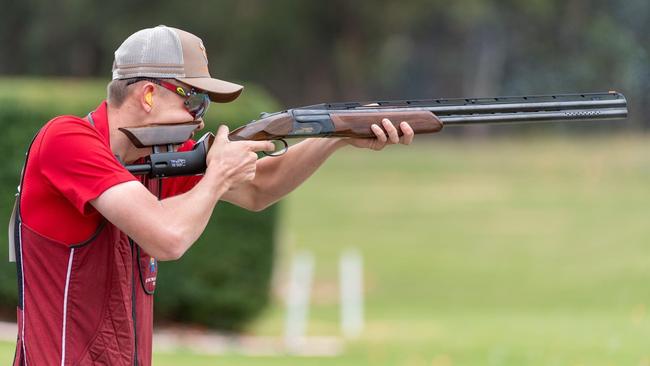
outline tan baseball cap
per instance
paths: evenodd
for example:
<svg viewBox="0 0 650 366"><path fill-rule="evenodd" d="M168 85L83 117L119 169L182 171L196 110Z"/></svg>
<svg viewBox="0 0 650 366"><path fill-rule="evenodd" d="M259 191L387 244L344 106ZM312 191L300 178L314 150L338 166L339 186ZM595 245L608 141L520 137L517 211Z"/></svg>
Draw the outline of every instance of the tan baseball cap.
<svg viewBox="0 0 650 366"><path fill-rule="evenodd" d="M215 102L229 102L237 98L243 90L243 86L226 81L213 78L209 75L207 54L202 40L191 33L178 29L162 25L141 30L128 37L115 52L115 59L113 65L112 74L112 80L140 77L163 78L173 78L194 87L208 92L210 99Z"/></svg>

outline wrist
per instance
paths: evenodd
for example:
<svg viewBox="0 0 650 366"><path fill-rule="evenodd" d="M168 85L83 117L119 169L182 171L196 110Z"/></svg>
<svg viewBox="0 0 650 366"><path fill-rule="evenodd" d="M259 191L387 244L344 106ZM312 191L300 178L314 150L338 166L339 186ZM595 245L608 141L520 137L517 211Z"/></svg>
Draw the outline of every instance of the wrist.
<svg viewBox="0 0 650 366"><path fill-rule="evenodd" d="M231 188L232 183L225 173L223 169L219 169L219 167L214 164L207 165L207 167L202 180L208 182L211 191L219 195L223 194Z"/></svg>

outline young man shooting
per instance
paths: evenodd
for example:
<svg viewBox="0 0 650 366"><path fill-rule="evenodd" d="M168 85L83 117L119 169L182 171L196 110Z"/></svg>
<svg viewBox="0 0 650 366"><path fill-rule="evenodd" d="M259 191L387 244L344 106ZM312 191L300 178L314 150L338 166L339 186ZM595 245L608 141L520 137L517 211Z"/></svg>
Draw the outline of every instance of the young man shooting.
<svg viewBox="0 0 650 366"><path fill-rule="evenodd" d="M86 117L60 116L48 122L36 136L28 152L16 207L14 234L19 288L18 337L14 365L87 365L92 364L151 365L153 302L158 260L177 260L200 237L217 202L223 200L254 211L261 210L282 198L303 182L336 150L347 145L378 150L389 144L410 144L414 133L407 123L400 124L403 138L388 120L381 122L386 132L374 125L375 139L308 139L294 146L283 156L258 160L256 152L274 150L271 142L229 141L227 126L220 126L214 142L206 157L207 169L202 177L178 177L161 180L137 179L124 168L123 163L131 163L149 154L150 148L137 148L118 128L202 121L210 102L231 102L242 92L242 86L210 77L205 49L199 37L178 29L161 26L134 32L115 52L113 79L108 87L108 99ZM190 150L194 141L188 141L178 149Z"/></svg>

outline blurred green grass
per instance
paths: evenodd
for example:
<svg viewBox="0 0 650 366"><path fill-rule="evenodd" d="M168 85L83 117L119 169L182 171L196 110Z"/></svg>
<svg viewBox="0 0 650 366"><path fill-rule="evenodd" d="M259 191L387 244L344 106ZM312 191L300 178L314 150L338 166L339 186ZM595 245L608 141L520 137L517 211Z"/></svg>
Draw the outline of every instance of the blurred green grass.
<svg viewBox="0 0 650 366"><path fill-rule="evenodd" d="M478 140L429 139L409 149L395 147L384 153L345 151L333 158L314 178L290 197L285 208L286 237L292 246L288 251L308 249L318 258L313 334L336 334L336 282L337 260L341 250L352 245L362 249L366 263L368 328L358 346L363 357L349 364L396 364L513 365L599 365L642 364L650 361L650 319L648 315L650 279L650 146L648 136L544 137Z"/></svg>
<svg viewBox="0 0 650 366"><path fill-rule="evenodd" d="M358 247L365 260L367 326L361 339L347 344L345 355L335 358L247 358L239 356L206 357L182 353L156 355L155 365L199 365L435 365L650 365L650 244L650 135L626 136L493 138L488 140L420 139L412 148L392 147L381 153L341 150L307 183L290 196L284 205L281 263L286 265L288 254L307 249L316 254L316 275L309 331L310 335L338 335L337 260L343 248ZM283 312L278 301L249 331L258 335L281 335ZM10 351L3 353L2 360L12 360Z"/></svg>

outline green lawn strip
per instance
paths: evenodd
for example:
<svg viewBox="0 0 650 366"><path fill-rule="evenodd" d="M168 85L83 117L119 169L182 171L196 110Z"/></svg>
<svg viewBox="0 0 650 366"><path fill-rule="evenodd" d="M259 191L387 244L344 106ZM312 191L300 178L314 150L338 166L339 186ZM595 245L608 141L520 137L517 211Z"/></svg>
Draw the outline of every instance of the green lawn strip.
<svg viewBox="0 0 650 366"><path fill-rule="evenodd" d="M337 317L336 302L337 260L342 249L354 245L364 253L368 315L389 313L408 324L401 314L412 314L413 322L428 328L433 317L455 311L471 314L480 327L458 321L454 326L463 337L458 342L457 359L471 358L477 346L472 334L495 335L503 324L498 317L490 322L494 311L522 313L526 316L509 321L525 329L536 329L538 323L549 325L536 338L526 334L533 344L546 343L546 355L560 355L563 363L588 365L599 359L638 364L644 356L638 353L644 349L634 338L650 334L649 324L645 322L624 341L614 333L600 332L598 319L636 317L644 317L650 302L650 257L646 248L650 238L650 226L647 221L650 204L650 145L647 135L580 138L524 138L520 140L495 139L488 141L428 141L408 149L396 149L378 154L346 150L333 158L314 178L289 198L285 213L287 251L308 249L316 254L317 271L312 321L324 332L335 332ZM526 356L519 336L504 339L502 347L524 364L554 364L555 358ZM556 331L563 328L576 345L564 350ZM585 312L601 314L578 323L570 319ZM397 341L393 335L381 348ZM609 343L617 352L606 351ZM552 317L559 310L564 316Z"/></svg>
<svg viewBox="0 0 650 366"><path fill-rule="evenodd" d="M338 259L341 251L354 245L363 253L365 268L366 329L360 340L347 343L344 355L335 358L200 356L187 352L157 353L155 365L432 365L436 366L489 365L646 365L650 363L650 255L647 247L650 242L650 137L642 135L580 138L537 138L473 140L431 139L408 148L391 148L381 153L346 150L335 155L313 178L290 196L283 206L279 282L283 283L290 254L305 249L315 253L316 269L308 335L338 336ZM269 336L281 336L284 317L283 303L278 299L247 332ZM0 344L2 361L13 358L13 344Z"/></svg>

